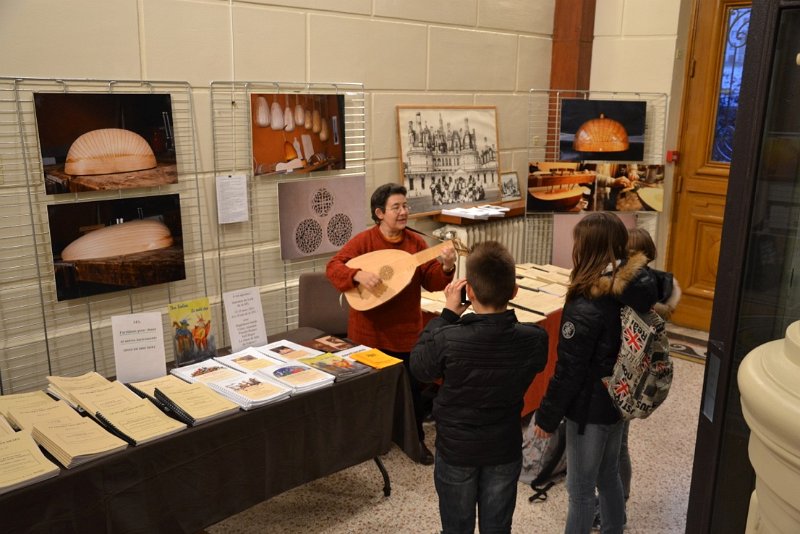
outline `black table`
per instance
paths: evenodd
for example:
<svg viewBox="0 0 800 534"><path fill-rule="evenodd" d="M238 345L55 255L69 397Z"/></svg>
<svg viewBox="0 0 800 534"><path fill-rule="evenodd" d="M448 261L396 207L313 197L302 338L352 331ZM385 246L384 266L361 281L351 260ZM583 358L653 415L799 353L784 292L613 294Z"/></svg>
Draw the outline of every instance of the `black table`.
<svg viewBox="0 0 800 534"><path fill-rule="evenodd" d="M147 443L69 470L63 470L59 476L0 496L0 531L5 534L43 532L87 533L100 532L140 533L193 533L291 488L387 453L393 440L414 460L419 460L420 452L407 376L400 364L266 406L200 425L162 439Z"/></svg>

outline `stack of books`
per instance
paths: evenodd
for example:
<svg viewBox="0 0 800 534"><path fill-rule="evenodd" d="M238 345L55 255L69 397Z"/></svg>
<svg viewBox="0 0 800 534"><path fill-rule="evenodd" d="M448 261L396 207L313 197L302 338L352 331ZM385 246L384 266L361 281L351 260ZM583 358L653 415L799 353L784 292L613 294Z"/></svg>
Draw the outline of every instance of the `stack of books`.
<svg viewBox="0 0 800 534"><path fill-rule="evenodd" d="M15 407L42 406L47 406L55 402L53 398L43 391L34 391L25 393L9 394L0 396L0 415L16 429L20 428L17 424L10 416L10 410Z"/></svg>
<svg viewBox="0 0 800 534"><path fill-rule="evenodd" d="M39 448L29 432L24 431L16 433L12 431L10 435L0 435L0 494L6 493L25 486L56 476L60 471L59 467L47 459Z"/></svg>
<svg viewBox="0 0 800 534"><path fill-rule="evenodd" d="M232 401L211 389L208 385L199 382L191 383L184 382L179 385L174 383L162 384L154 388L154 397L176 417L189 425L194 426L204 423L238 412L241 407Z"/></svg>
<svg viewBox="0 0 800 534"><path fill-rule="evenodd" d="M97 372L92 371L76 377L50 376L47 377L48 383L47 391L54 396L65 401L74 408L80 409L78 404L72 394L72 392L84 389L90 389L105 386L110 382Z"/></svg>
<svg viewBox="0 0 800 534"><path fill-rule="evenodd" d="M239 411L239 405L222 396L205 385L199 382L192 384L180 379L173 375L167 375L162 377L127 384L127 386L140 396L148 399L168 414L187 424L192 426L234 413Z"/></svg>
<svg viewBox="0 0 800 534"><path fill-rule="evenodd" d="M291 389L293 395L326 386L331 384L335 381L335 376L311 367L297 361L292 361L267 367L256 371L256 375L275 381Z"/></svg>
<svg viewBox="0 0 800 534"><path fill-rule="evenodd" d="M60 400L40 407L14 407L9 410L10 417L21 429L30 431L34 440L47 451L60 463L68 469L124 449L128 446L127 442L109 433L91 418L81 416L64 401Z"/></svg>

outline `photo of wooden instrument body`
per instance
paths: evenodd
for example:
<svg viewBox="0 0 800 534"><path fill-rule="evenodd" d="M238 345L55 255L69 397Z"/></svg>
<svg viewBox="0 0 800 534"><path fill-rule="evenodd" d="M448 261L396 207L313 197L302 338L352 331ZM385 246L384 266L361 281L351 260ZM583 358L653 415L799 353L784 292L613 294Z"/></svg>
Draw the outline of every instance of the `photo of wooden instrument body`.
<svg viewBox="0 0 800 534"><path fill-rule="evenodd" d="M390 300L402 291L411 281L417 268L438 256L447 246L452 246L458 255L466 255L467 251L466 247L457 240L449 240L413 254L401 250L389 249L373 251L351 259L345 265L349 267L375 273L381 278L382 282L377 291L373 292L358 286L344 293L351 307L360 311L370 310Z"/></svg>

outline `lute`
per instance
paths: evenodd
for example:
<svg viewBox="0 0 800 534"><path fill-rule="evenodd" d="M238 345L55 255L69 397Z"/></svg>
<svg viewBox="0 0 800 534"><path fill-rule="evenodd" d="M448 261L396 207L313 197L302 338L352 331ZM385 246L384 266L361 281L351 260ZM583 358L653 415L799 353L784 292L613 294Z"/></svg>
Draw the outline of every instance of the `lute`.
<svg viewBox="0 0 800 534"><path fill-rule="evenodd" d="M351 308L361 311L370 310L390 300L402 291L411 281L418 266L422 265L440 255L441 251L448 246L452 246L458 255L464 255L469 251L455 238L412 254L398 249L388 249L373 251L351 259L345 265L349 267L375 273L379 276L382 282L374 292L359 286L343 292Z"/></svg>

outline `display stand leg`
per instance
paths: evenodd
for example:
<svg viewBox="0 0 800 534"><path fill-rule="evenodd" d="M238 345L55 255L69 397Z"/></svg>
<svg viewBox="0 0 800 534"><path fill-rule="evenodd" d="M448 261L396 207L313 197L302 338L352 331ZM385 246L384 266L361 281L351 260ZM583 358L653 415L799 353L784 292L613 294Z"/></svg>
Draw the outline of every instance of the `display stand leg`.
<svg viewBox="0 0 800 534"><path fill-rule="evenodd" d="M383 477L384 483L384 489L383 487L384 496L388 497L391 493L391 485L389 475L382 461L379 457L374 457L374 460Z"/></svg>

